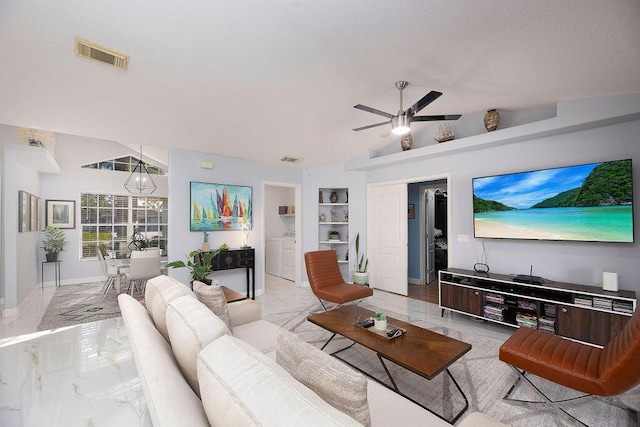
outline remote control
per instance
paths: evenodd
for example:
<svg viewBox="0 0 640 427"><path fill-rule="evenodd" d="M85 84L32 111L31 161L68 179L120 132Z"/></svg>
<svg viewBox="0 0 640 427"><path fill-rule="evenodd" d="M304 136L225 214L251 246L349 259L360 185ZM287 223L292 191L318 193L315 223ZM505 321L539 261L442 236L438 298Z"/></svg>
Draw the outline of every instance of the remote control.
<svg viewBox="0 0 640 427"><path fill-rule="evenodd" d="M389 338L394 338L392 337L398 336L401 334L401 330L397 328L391 330L386 333Z"/></svg>
<svg viewBox="0 0 640 427"><path fill-rule="evenodd" d="M364 328L368 328L374 325L374 321L373 319L369 319L359 323L359 325Z"/></svg>

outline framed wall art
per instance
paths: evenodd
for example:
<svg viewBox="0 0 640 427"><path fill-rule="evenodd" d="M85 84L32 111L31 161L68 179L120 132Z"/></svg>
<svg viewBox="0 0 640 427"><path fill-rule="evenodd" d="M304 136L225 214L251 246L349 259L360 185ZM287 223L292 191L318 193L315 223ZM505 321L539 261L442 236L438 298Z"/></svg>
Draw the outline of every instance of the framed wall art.
<svg viewBox="0 0 640 427"><path fill-rule="evenodd" d="M71 229L75 228L75 201L71 200L46 200L46 226L53 226L62 229Z"/></svg>
<svg viewBox="0 0 640 427"><path fill-rule="evenodd" d="M252 187L235 185L195 182L190 182L190 231L199 231L241 230L245 225L248 229L252 229Z"/></svg>
<svg viewBox="0 0 640 427"><path fill-rule="evenodd" d="M38 197L34 195L30 195L30 231L37 231L39 230L39 226L37 221L38 217Z"/></svg>
<svg viewBox="0 0 640 427"><path fill-rule="evenodd" d="M25 191L19 190L19 211L18 226L19 232L25 232L30 231L30 205L31 203L30 194Z"/></svg>

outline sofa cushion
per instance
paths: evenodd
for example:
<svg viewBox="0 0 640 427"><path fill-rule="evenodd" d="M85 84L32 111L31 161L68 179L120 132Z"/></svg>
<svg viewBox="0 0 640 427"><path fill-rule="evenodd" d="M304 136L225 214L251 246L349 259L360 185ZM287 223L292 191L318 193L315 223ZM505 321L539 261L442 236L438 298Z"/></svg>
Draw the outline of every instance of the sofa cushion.
<svg viewBox="0 0 640 427"><path fill-rule="evenodd" d="M337 409L355 419L366 426L372 425L367 398L367 381L364 376L317 348L303 341L296 335L281 328L277 334L277 340L276 361L298 380L316 393L325 401Z"/></svg>
<svg viewBox="0 0 640 427"><path fill-rule="evenodd" d="M169 427L179 425L193 427L210 426L200 400L187 383L173 355L171 347L158 331L145 307L132 297L126 294L120 294L117 298L128 335L128 341L130 345L138 374L140 378L145 397L145 401L153 426L160 427Z"/></svg>
<svg viewBox="0 0 640 427"><path fill-rule="evenodd" d="M215 426L243 426L266 425L293 426L311 426L360 425L356 421L332 407L298 382L280 366L242 341L230 336L223 336L205 347L198 356L198 375L202 400L209 422Z"/></svg>
<svg viewBox="0 0 640 427"><path fill-rule="evenodd" d="M233 302L227 305L229 312L232 327L234 327L261 319L261 307L259 302L251 299L247 299L239 301Z"/></svg>
<svg viewBox="0 0 640 427"><path fill-rule="evenodd" d="M147 281L145 292L145 304L150 315L157 329L168 342L170 340L166 324L166 312L168 305L172 300L182 296L189 295L194 296L190 289L185 285L172 278L165 275L161 275Z"/></svg>
<svg viewBox="0 0 640 427"><path fill-rule="evenodd" d="M226 299L223 291L221 287L217 285L207 285L199 281L193 281L193 290L197 299L206 306L218 317L223 320L231 332L233 331Z"/></svg>
<svg viewBox="0 0 640 427"><path fill-rule="evenodd" d="M246 342L259 351L265 354L275 360L276 354L277 333L281 328L273 323L265 320L258 320L252 322L234 327L233 337L234 336Z"/></svg>
<svg viewBox="0 0 640 427"><path fill-rule="evenodd" d="M185 377L194 391L199 395L199 387L197 377L197 355L204 347L217 338L229 333L226 324L201 303L191 296L183 296L170 301L166 315L166 322L171 342L171 346L176 359Z"/></svg>

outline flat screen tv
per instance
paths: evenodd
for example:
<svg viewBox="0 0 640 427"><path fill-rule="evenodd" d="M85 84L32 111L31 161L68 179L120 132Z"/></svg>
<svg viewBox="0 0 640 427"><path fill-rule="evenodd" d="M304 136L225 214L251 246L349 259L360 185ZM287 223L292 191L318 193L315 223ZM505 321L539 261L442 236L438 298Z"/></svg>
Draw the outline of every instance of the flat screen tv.
<svg viewBox="0 0 640 427"><path fill-rule="evenodd" d="M473 178L474 236L478 238L490 238L598 242L633 242L632 159L627 159L484 177Z"/></svg>

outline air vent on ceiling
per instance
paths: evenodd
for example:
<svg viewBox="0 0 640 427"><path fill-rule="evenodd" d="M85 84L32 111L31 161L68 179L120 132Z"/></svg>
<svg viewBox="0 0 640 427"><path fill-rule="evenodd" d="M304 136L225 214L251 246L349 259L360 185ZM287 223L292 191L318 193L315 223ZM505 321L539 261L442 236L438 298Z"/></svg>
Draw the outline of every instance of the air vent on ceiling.
<svg viewBox="0 0 640 427"><path fill-rule="evenodd" d="M279 160L285 162L289 162L294 163L300 160L302 160L302 158L290 157L292 156L285 155Z"/></svg>
<svg viewBox="0 0 640 427"><path fill-rule="evenodd" d="M77 37L75 39L75 51L77 56L87 58L110 65L122 70L127 70L128 68L129 56L98 45Z"/></svg>

